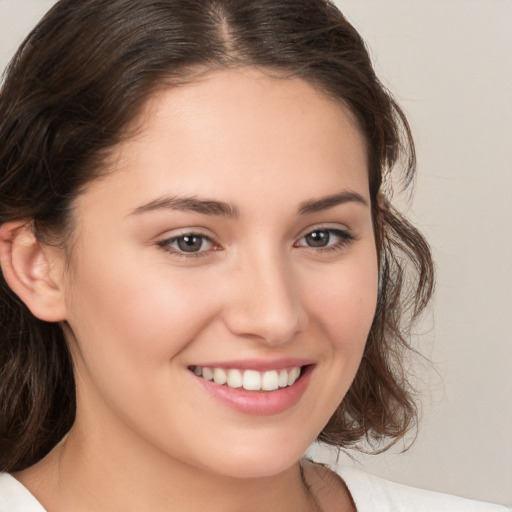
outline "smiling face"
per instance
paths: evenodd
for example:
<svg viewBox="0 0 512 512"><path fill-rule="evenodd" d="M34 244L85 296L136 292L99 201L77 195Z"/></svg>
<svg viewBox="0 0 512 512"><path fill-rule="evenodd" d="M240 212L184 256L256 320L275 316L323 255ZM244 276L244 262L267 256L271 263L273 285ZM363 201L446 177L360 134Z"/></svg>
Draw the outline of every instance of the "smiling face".
<svg viewBox="0 0 512 512"><path fill-rule="evenodd" d="M377 259L372 223L364 142L347 110L299 79L278 80L252 70L216 72L193 84L160 93L150 101L141 119L143 130L114 150L111 174L92 183L75 203L76 231L65 287L69 343L75 366L77 393L77 420L72 430L102 449L101 455L118 456L123 451L157 454L168 461L226 475L259 476L276 474L294 464L322 429L346 393L356 373L375 311L377 288Z"/></svg>

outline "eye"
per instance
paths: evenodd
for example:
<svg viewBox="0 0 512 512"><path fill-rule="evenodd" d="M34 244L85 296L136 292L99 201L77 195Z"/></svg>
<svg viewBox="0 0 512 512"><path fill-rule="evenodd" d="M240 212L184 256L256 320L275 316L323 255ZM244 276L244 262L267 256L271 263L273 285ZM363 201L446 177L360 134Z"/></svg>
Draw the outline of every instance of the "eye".
<svg viewBox="0 0 512 512"><path fill-rule="evenodd" d="M184 234L164 240L158 243L163 249L181 256L199 256L213 249L214 244L211 238L203 234L195 233L184 233Z"/></svg>
<svg viewBox="0 0 512 512"><path fill-rule="evenodd" d="M326 250L330 250L340 248L347 245L354 240L354 236L345 230L333 228L319 228L309 232L298 241L295 245L297 247L308 247L313 249Z"/></svg>

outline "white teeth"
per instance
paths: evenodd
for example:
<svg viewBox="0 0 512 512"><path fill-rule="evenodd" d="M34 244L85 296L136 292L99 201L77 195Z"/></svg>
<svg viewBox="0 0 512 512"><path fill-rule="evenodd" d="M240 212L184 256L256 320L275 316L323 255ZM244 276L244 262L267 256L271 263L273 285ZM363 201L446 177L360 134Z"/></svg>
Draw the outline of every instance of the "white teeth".
<svg viewBox="0 0 512 512"><path fill-rule="evenodd" d="M229 387L234 388L238 388L242 387L243 383L243 379L242 372L238 370L234 369L230 369L232 370L228 370L227 379L227 383Z"/></svg>
<svg viewBox="0 0 512 512"><path fill-rule="evenodd" d="M301 367L294 367L289 369L275 370L261 372L254 370L247 370L215 368L196 366L191 368L194 374L207 380L213 381L218 385L226 385L232 388L243 388L250 391L272 391L292 385L296 382L300 375L301 371Z"/></svg>
<svg viewBox="0 0 512 512"><path fill-rule="evenodd" d="M278 389L279 385L278 384L278 375L277 371L268 371L263 373L261 389L265 391L270 391Z"/></svg>
<svg viewBox="0 0 512 512"><path fill-rule="evenodd" d="M246 370L243 375L243 388L246 390L261 390L261 375L258 371L250 370Z"/></svg>
<svg viewBox="0 0 512 512"><path fill-rule="evenodd" d="M298 378L300 374L300 369L299 367L295 367L291 369L291 370L288 374L288 385L291 385L295 383L295 382Z"/></svg>
<svg viewBox="0 0 512 512"><path fill-rule="evenodd" d="M279 373L279 375L278 386L282 388L282 387L286 387L288 384L288 371L286 370L281 370Z"/></svg>
<svg viewBox="0 0 512 512"><path fill-rule="evenodd" d="M209 368L203 368L202 371L202 377L206 380L213 380L213 370Z"/></svg>
<svg viewBox="0 0 512 512"><path fill-rule="evenodd" d="M213 371L213 379L216 384L221 385L225 384L227 382L227 378L226 371L220 368L215 368Z"/></svg>

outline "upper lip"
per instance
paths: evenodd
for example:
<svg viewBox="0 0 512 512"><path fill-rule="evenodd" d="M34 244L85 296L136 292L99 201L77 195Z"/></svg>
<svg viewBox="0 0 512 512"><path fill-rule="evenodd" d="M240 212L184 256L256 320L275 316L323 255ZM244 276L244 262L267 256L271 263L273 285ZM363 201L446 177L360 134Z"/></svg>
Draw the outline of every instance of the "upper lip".
<svg viewBox="0 0 512 512"><path fill-rule="evenodd" d="M270 360L258 359L245 359L226 361L216 361L197 364L191 366L196 366L212 368L234 369L264 371L278 370L287 368L300 367L314 364L314 361L310 359L296 358L281 358L279 359Z"/></svg>

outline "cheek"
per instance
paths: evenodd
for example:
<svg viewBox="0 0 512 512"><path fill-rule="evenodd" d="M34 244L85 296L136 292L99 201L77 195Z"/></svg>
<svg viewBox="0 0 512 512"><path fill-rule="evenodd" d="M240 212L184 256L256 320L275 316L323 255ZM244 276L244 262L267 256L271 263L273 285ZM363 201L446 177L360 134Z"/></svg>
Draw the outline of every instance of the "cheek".
<svg viewBox="0 0 512 512"><path fill-rule="evenodd" d="M311 310L315 311L315 316L331 341L331 350L341 350L346 354L361 355L375 314L377 299L378 275L376 258L370 257L343 268L335 270L309 292L308 301Z"/></svg>
<svg viewBox="0 0 512 512"><path fill-rule="evenodd" d="M304 421L314 417L318 419L318 432L322 429L344 398L354 379L360 364L369 332L375 313L377 297L377 264L374 253L371 249L360 257L348 259L333 267L332 272L317 275L314 286L308 286L307 307L310 312L311 337L318 341L317 345L321 351L319 370L322 376L321 384L314 388L314 404L308 411Z"/></svg>
<svg viewBox="0 0 512 512"><path fill-rule="evenodd" d="M89 364L106 367L108 361L121 367L133 366L130 371L154 370L160 365L166 364L182 350L198 332L204 328L215 314L215 302L188 276L173 274L159 266L143 268L135 259L131 261L118 259L115 265L97 261L80 264L78 273L74 276L73 289L68 305L69 323L80 345L80 351L87 356Z"/></svg>

